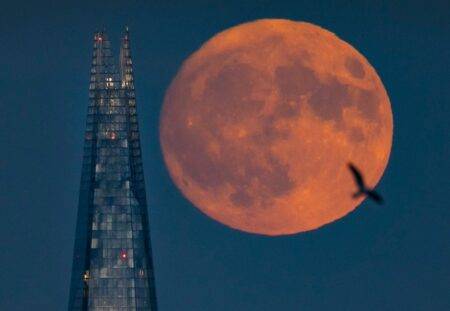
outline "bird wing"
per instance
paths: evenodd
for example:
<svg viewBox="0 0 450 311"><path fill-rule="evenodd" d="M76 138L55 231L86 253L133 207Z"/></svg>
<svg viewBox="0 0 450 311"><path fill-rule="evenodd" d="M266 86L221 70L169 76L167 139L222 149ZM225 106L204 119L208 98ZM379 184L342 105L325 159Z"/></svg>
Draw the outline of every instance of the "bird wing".
<svg viewBox="0 0 450 311"><path fill-rule="evenodd" d="M364 189L364 181L362 176L358 169L351 163L349 163L348 166L352 173L355 181L360 188L363 189Z"/></svg>
<svg viewBox="0 0 450 311"><path fill-rule="evenodd" d="M372 190L371 191L367 191L367 195L373 200L379 204L382 204L383 202L383 198L376 192Z"/></svg>

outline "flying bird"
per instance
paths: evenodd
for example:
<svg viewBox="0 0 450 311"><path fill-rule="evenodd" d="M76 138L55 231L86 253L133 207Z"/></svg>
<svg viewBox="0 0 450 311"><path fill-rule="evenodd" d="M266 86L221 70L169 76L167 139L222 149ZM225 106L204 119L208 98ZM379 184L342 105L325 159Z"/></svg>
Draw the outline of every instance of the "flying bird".
<svg viewBox="0 0 450 311"><path fill-rule="evenodd" d="M377 193L372 189L368 188L365 184L364 180L361 173L360 172L352 163L348 163L348 166L353 175L355 182L356 183L358 187L358 191L353 194L353 198L356 198L360 196L365 195L374 201L379 204L383 204L383 198Z"/></svg>

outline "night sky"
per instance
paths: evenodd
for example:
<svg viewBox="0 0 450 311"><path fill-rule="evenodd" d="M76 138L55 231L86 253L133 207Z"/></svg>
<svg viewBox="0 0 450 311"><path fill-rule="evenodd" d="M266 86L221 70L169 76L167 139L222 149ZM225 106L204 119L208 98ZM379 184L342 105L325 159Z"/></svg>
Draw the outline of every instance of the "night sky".
<svg viewBox="0 0 450 311"><path fill-rule="evenodd" d="M160 311L379 310L450 310L450 258L449 145L450 119L449 100L450 2L444 1L345 1L217 1L213 4L206 1L129 1L78 1L71 5L41 1L9 1L0 8L0 139L0 311L63 310L67 308L86 113L87 109L89 76L94 31L106 27L118 55L119 39L124 26L128 25L131 31L137 95L154 255L158 302ZM238 24L260 18L284 18L315 23L333 32L359 50L377 70L390 96L394 119L394 138L390 161L378 188L388 203L380 207L368 202L346 217L318 230L296 235L275 238L243 233L224 226L208 218L190 204L174 186L163 163L158 136L158 119L165 91L184 59L217 32Z"/></svg>

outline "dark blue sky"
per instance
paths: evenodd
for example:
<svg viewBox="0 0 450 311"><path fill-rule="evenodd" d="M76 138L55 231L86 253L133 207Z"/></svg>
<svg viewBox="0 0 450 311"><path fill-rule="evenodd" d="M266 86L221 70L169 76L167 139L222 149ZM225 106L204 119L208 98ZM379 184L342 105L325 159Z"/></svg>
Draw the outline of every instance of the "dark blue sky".
<svg viewBox="0 0 450 311"><path fill-rule="evenodd" d="M3 4L0 13L0 248L0 311L64 310L67 305L82 154L82 143L88 95L88 84L93 31L106 26L117 52L121 29L126 23L131 30L147 189L150 204L157 291L160 311L379 310L450 310L450 276L449 141L450 123L449 98L450 4L445 1L342 1L219 1L212 5L204 1L151 1L114 1L74 2L73 6L54 2L13 1ZM394 140L390 163L379 186L387 202L382 208L366 202L350 215L319 230L293 236L273 238L247 234L230 229L206 217L185 200L173 185L163 164L158 138L158 118L165 90L184 59L215 33L242 22L269 17L284 18L313 22L333 32L356 47L373 65L382 79L391 99L394 116Z"/></svg>

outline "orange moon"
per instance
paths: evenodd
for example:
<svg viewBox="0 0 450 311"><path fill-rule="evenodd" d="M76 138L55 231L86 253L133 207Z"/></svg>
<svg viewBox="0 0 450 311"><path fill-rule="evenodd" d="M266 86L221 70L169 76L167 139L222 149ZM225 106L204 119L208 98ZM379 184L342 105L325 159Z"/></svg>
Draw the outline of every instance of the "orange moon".
<svg viewBox="0 0 450 311"><path fill-rule="evenodd" d="M265 19L238 25L215 35L186 60L167 90L160 118L160 139L165 163L174 182L188 200L208 216L230 227L248 232L267 235L286 235L315 229L343 217L357 207L363 199L353 199L351 194L357 190L346 164L350 161L361 169L369 186L375 186L385 170L391 149L393 128L391 105L385 89L375 70L357 50L327 30L308 23L277 19Z"/></svg>

